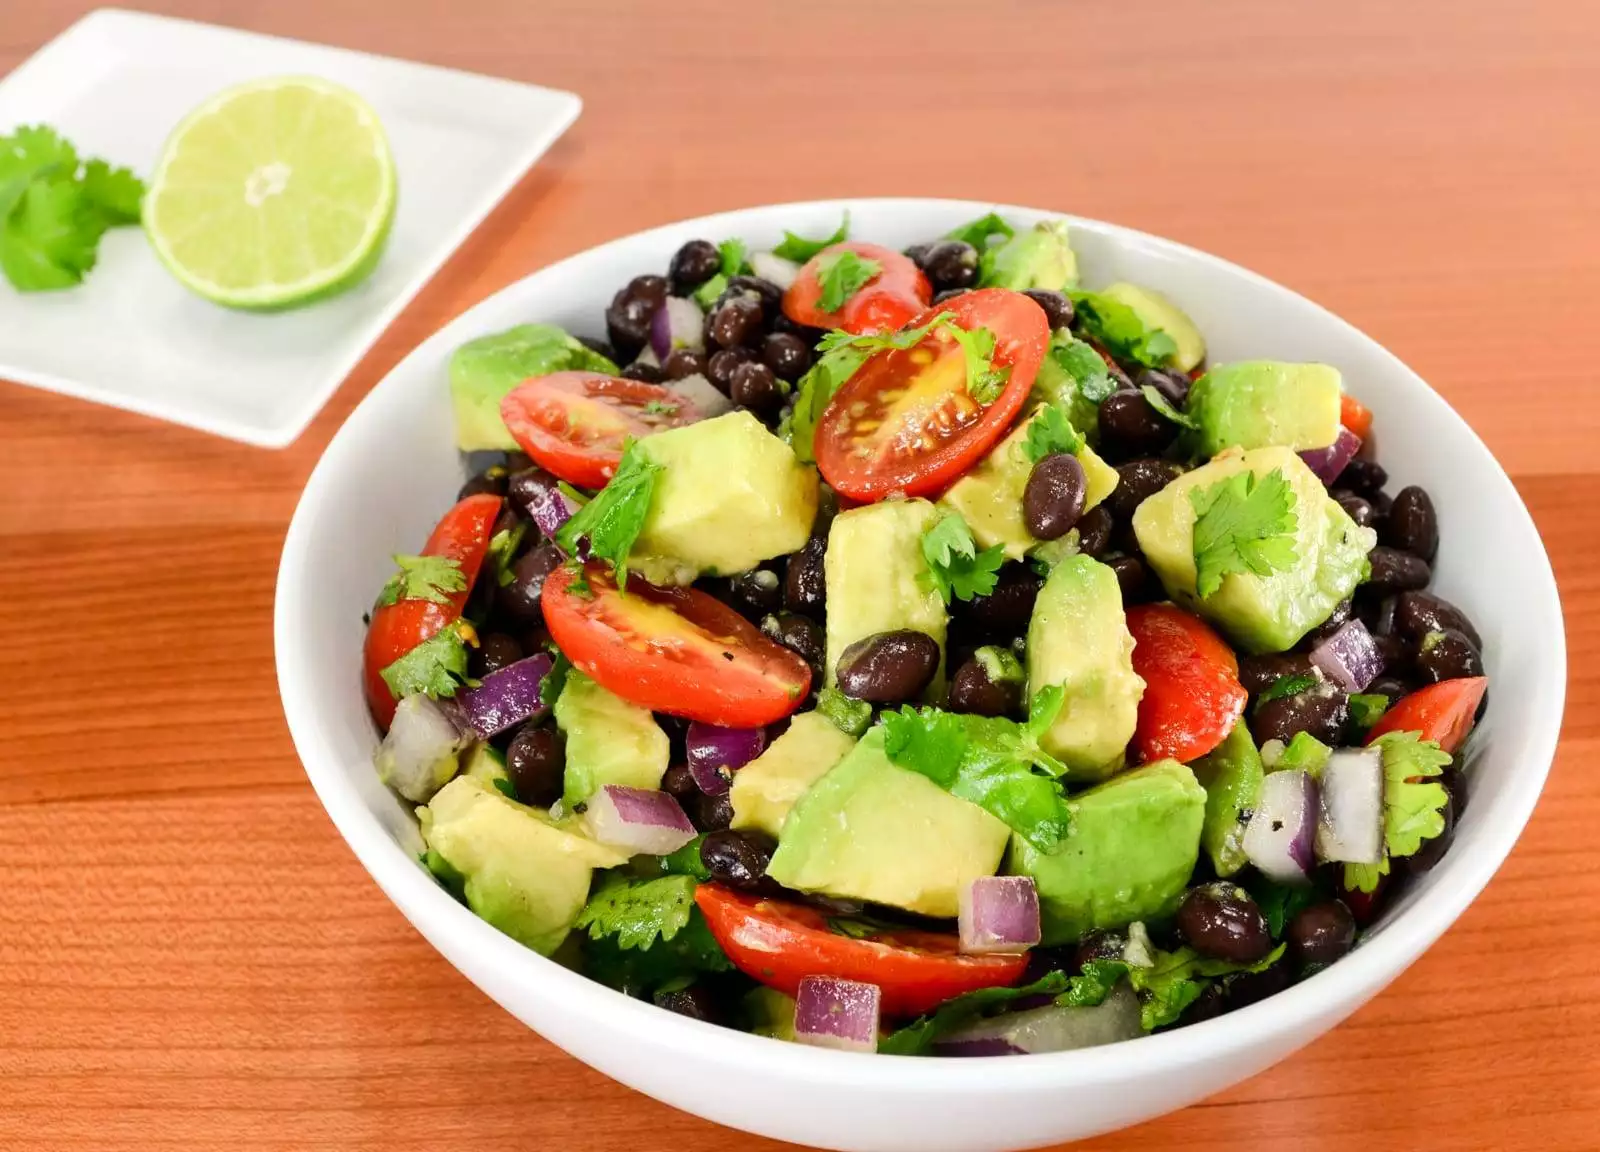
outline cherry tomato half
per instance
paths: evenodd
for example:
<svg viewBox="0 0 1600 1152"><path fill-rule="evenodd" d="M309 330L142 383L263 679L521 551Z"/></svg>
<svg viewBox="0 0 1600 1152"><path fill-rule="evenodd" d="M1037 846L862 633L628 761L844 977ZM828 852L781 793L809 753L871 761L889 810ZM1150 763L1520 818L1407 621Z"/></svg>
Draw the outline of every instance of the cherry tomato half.
<svg viewBox="0 0 1600 1152"><path fill-rule="evenodd" d="M516 442L535 462L561 479L580 487L601 488L615 474L626 440L695 422L701 414L680 392L656 385L584 371L565 371L527 380L508 393L501 402L501 417Z"/></svg>
<svg viewBox="0 0 1600 1152"><path fill-rule="evenodd" d="M895 331L929 304L933 292L927 278L911 259L891 249L868 243L848 242L830 246L804 265L783 297L783 310L790 320L809 327L843 329L855 335ZM878 263L882 269L833 311L821 310L822 270L844 250Z"/></svg>
<svg viewBox="0 0 1600 1152"><path fill-rule="evenodd" d="M1373 421L1373 413L1348 393L1341 393L1341 424L1364 441L1370 437Z"/></svg>
<svg viewBox="0 0 1600 1152"><path fill-rule="evenodd" d="M1368 743L1389 732L1414 731L1423 739L1437 742L1442 750L1453 755L1463 744L1474 725L1476 711L1487 689L1487 677L1470 677L1445 680L1422 688L1401 698L1381 717L1368 734Z"/></svg>
<svg viewBox="0 0 1600 1152"><path fill-rule="evenodd" d="M993 368L1010 372L999 397L984 406L969 394L964 350L946 328L937 328L913 349L875 352L844 384L825 409L817 429L815 454L822 476L841 495L867 503L897 493L913 496L936 494L979 461L1004 434L1024 404L1049 341L1049 324L1040 305L1022 294L1002 289L984 289L962 294L913 318L907 327L925 326L941 313L952 313L956 324L968 330L988 329L995 337Z"/></svg>
<svg viewBox="0 0 1600 1152"><path fill-rule="evenodd" d="M929 1011L954 996L980 988L1011 985L1021 978L1027 966L1027 954L961 955L956 935L908 929L858 939L831 931L822 912L804 905L742 894L714 884L700 884L694 897L714 937L735 966L753 979L793 996L804 976L830 976L872 983L881 988L883 1012L891 1016L915 1016Z"/></svg>
<svg viewBox="0 0 1600 1152"><path fill-rule="evenodd" d="M590 562L583 570L589 593L575 590L576 571L564 567L549 576L542 591L543 615L551 636L575 667L618 696L652 710L720 726L750 728L766 725L793 713L805 699L811 684L811 669L798 655L768 638L735 611L709 595L690 588L658 588L633 577L625 592L619 591L605 565Z"/></svg>
<svg viewBox="0 0 1600 1152"><path fill-rule="evenodd" d="M391 724L397 703L381 675L382 670L459 618L482 564L503 502L499 496L483 494L463 498L438 522L420 555L446 557L457 562L465 581L465 589L451 594L444 604L425 599L398 599L394 604L376 607L371 615L363 650L365 694L375 721L384 732Z"/></svg>
<svg viewBox="0 0 1600 1152"><path fill-rule="evenodd" d="M1244 710L1248 695L1238 677L1237 661L1231 649L1210 627L1191 614L1170 605L1141 605L1127 609L1127 625L1136 642L1132 656L1133 668L1147 684L1139 705L1134 744L1142 763L1168 758L1187 763L1212 751L1225 738Z"/></svg>

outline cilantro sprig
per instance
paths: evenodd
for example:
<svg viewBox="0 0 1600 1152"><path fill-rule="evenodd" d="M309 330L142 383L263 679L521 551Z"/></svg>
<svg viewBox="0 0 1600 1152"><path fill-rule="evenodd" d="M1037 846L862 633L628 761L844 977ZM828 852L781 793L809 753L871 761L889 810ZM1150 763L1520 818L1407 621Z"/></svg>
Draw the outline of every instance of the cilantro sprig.
<svg viewBox="0 0 1600 1152"><path fill-rule="evenodd" d="M882 271L882 263L862 256L850 250L842 250L824 257L818 266L819 281L821 290L817 305L823 312L836 312L857 292Z"/></svg>
<svg viewBox="0 0 1600 1152"><path fill-rule="evenodd" d="M955 599L968 600L991 593L996 585L998 571L1004 560L1004 548L999 545L980 551L966 521L959 513L948 513L923 533L919 546L927 565L927 576L948 606Z"/></svg>
<svg viewBox="0 0 1600 1152"><path fill-rule="evenodd" d="M648 949L657 942L670 940L686 927L694 907L695 878L690 875L672 874L648 880L628 879L612 872L592 894L574 922L576 928L585 929L592 938L613 937L622 949Z"/></svg>
<svg viewBox="0 0 1600 1152"><path fill-rule="evenodd" d="M1152 384L1145 384L1141 389L1142 394L1150 406L1166 420L1188 430L1194 430L1200 427L1197 420L1175 407L1167 397Z"/></svg>
<svg viewBox="0 0 1600 1152"><path fill-rule="evenodd" d="M636 440L628 440L616 473L601 491L561 526L556 535L557 543L569 556L602 560L610 564L619 587L626 586L628 556L647 519L658 478L664 468L651 460Z"/></svg>
<svg viewBox="0 0 1600 1152"><path fill-rule="evenodd" d="M1059 367L1075 382L1078 394L1086 401L1096 406L1112 394L1118 385L1105 361L1093 346L1064 332L1060 332L1052 337L1049 354Z"/></svg>
<svg viewBox="0 0 1600 1152"><path fill-rule="evenodd" d="M991 212L985 215L958 227L947 233L945 239L964 242L971 245L981 253L987 248L992 238L1011 239L1015 234L1014 228L996 213Z"/></svg>
<svg viewBox="0 0 1600 1152"><path fill-rule="evenodd" d="M719 271L692 291L691 296L703 309L709 310L726 289L731 278L748 270L748 247L741 239L729 238L718 245L720 264Z"/></svg>
<svg viewBox="0 0 1600 1152"><path fill-rule="evenodd" d="M1344 870L1345 886L1365 892L1375 891L1382 876L1389 872L1392 858L1413 855L1428 841L1444 834L1444 808L1449 799L1446 789L1435 780L1452 759L1435 741L1423 741L1417 731L1386 732L1370 745L1381 750L1383 761L1384 856L1374 865L1346 864Z"/></svg>
<svg viewBox="0 0 1600 1152"><path fill-rule="evenodd" d="M1259 973L1274 965L1286 951L1281 943L1258 962L1246 964L1203 957L1187 946L1171 952L1154 949L1147 966L1114 959L1093 961L1085 965L1083 975L1074 979L1070 988L1056 1000L1059 1004L1076 1007L1089 1007L1099 1005L1122 978L1126 978L1139 998L1141 1007L1141 1026L1147 1031L1175 1023L1189 1006L1194 1003L1214 980L1242 974Z"/></svg>
<svg viewBox="0 0 1600 1152"><path fill-rule="evenodd" d="M392 558L398 569L381 589L377 603L381 606L390 606L402 600L423 600L439 604L451 603L453 594L466 590L467 582L458 561L445 556L412 556L395 554Z"/></svg>
<svg viewBox="0 0 1600 1152"><path fill-rule="evenodd" d="M1074 307L1077 326L1084 334L1108 350L1118 359L1132 361L1148 367L1162 367L1170 362L1178 351L1176 343L1164 330L1148 328L1137 313L1125 303L1100 293L1085 291L1068 291Z"/></svg>
<svg viewBox="0 0 1600 1152"><path fill-rule="evenodd" d="M1249 573L1263 577L1291 568L1297 560L1295 537L1297 522L1295 493L1279 469L1258 478L1250 471L1239 472L1209 487L1190 489L1189 498L1196 515L1193 530L1193 550L1196 566L1196 591L1203 600L1216 593L1226 575Z"/></svg>
<svg viewBox="0 0 1600 1152"><path fill-rule="evenodd" d="M380 671L380 675L396 699L420 693L436 698L453 697L460 686L468 682L468 643L476 644L476 635L464 621L457 621L421 643Z"/></svg>
<svg viewBox="0 0 1600 1152"><path fill-rule="evenodd" d="M1030 463L1037 463L1049 455L1058 454L1077 455L1082 449L1084 441L1067 416L1056 405L1047 405L1042 407L1028 425L1023 447L1024 454Z"/></svg>
<svg viewBox="0 0 1600 1152"><path fill-rule="evenodd" d="M849 235L849 213L846 211L838 228L831 236L818 240L804 238L786 230L782 241L772 249L773 255L798 263L805 263L830 246L847 240Z"/></svg>

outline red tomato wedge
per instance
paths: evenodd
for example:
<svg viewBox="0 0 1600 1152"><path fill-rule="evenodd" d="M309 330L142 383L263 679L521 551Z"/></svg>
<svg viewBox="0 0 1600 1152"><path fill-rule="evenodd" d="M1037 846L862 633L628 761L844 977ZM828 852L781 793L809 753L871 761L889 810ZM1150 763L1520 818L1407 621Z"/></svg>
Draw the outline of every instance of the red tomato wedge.
<svg viewBox="0 0 1600 1152"><path fill-rule="evenodd" d="M604 564L590 562L582 572L590 591L586 594L573 588L578 572L564 567L549 575L542 592L543 617L553 639L575 667L618 696L652 710L725 727L756 728L776 721L798 710L811 686L811 670L801 657L767 637L735 611L709 595L690 588L659 588L634 578L620 592Z"/></svg>
<svg viewBox="0 0 1600 1152"><path fill-rule="evenodd" d="M1187 763L1212 751L1223 741L1244 710L1248 694L1240 682L1235 654L1212 629L1196 617L1171 605L1141 605L1127 609L1127 625L1135 640L1131 663L1147 685L1139 705L1134 742L1141 764L1169 757Z"/></svg>
<svg viewBox="0 0 1600 1152"><path fill-rule="evenodd" d="M1486 676L1446 680L1424 687L1400 699L1381 717L1368 734L1368 743L1389 732L1404 731L1418 732L1422 739L1436 741L1442 750L1453 755L1463 744L1474 725L1476 712L1489 684Z"/></svg>
<svg viewBox="0 0 1600 1152"><path fill-rule="evenodd" d="M500 415L515 441L535 462L559 478L580 487L600 489L615 474L626 440L695 422L701 415L681 393L661 386L584 371L565 371L524 381L503 398Z"/></svg>
<svg viewBox="0 0 1600 1152"><path fill-rule="evenodd" d="M930 282L913 261L899 252L870 243L847 242L828 247L805 264L783 296L783 310L790 320L810 327L843 329L853 334L874 334L897 330L929 304L932 294ZM878 263L882 269L833 311L824 311L820 305L823 288L821 272L845 250Z"/></svg>
<svg viewBox="0 0 1600 1152"><path fill-rule="evenodd" d="M1343 393L1341 397L1341 411L1340 418L1342 425L1364 441L1370 437L1373 421L1373 416L1370 410L1349 394Z"/></svg>
<svg viewBox="0 0 1600 1152"><path fill-rule="evenodd" d="M1005 433L1026 401L1049 340L1048 320L1038 304L1024 295L1004 289L984 289L960 295L911 319L906 327L921 327L947 311L964 330L988 329L995 337L993 368L1010 370L1000 395L985 407L969 394L964 350L946 328L938 328L912 349L879 351L866 360L830 401L819 422L815 442L816 463L825 480L841 495L866 503L897 493L913 496L937 494L977 463Z"/></svg>
<svg viewBox="0 0 1600 1152"><path fill-rule="evenodd" d="M456 561L466 582L464 590L451 594L446 604L424 599L398 599L394 604L376 607L370 617L363 653L365 695L379 728L386 731L392 721L397 702L381 676L382 670L459 618L488 549L494 524L501 512L502 498L486 494L466 497L449 510L434 529L420 555L446 557Z"/></svg>
<svg viewBox="0 0 1600 1152"><path fill-rule="evenodd" d="M1012 985L1022 977L1027 965L1027 954L963 955L958 950L958 938L952 934L906 929L858 939L831 931L822 912L804 905L739 893L714 884L700 884L694 895L713 935L737 968L757 981L793 996L804 976L830 976L872 983L880 987L885 1015L907 1017L926 1013L954 996L981 988Z"/></svg>

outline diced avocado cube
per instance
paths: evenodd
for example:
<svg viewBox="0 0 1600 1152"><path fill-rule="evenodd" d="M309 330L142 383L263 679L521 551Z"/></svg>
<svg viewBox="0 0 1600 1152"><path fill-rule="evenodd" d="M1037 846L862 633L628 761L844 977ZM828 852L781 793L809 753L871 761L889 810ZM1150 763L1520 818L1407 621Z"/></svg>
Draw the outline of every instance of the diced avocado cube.
<svg viewBox="0 0 1600 1152"><path fill-rule="evenodd" d="M669 762L669 738L655 721L651 712L617 696L576 670L571 672L553 709L556 723L567 739L563 800L568 809L588 799L605 784L657 790Z"/></svg>
<svg viewBox="0 0 1600 1152"><path fill-rule="evenodd" d="M615 375L619 368L605 357L589 349L559 327L546 324L527 324L470 341L455 350L449 364L450 395L456 423L458 447L462 450L516 450L517 446L500 417L500 401L517 385L529 379L567 370L586 370Z"/></svg>
<svg viewBox="0 0 1600 1152"><path fill-rule="evenodd" d="M1121 927L1133 921L1159 917L1173 911L1193 871L1198 854L1207 796L1188 767L1166 759L1126 773L1076 795L1070 803L1072 817L1067 837L1053 854L1040 853L1020 837L1013 837L1006 872L1033 877L1038 891L1045 945L1070 943L1095 930Z"/></svg>
<svg viewBox="0 0 1600 1152"><path fill-rule="evenodd" d="M795 1041L795 1013L796 1003L793 998L773 988L758 986L745 995L742 1001L750 1031L754 1034L791 1042Z"/></svg>
<svg viewBox="0 0 1600 1152"><path fill-rule="evenodd" d="M498 780L510 783L503 754L487 742L479 742L472 747L465 759L464 774L474 777L493 787Z"/></svg>
<svg viewBox="0 0 1600 1152"><path fill-rule="evenodd" d="M1270 361L1246 361L1214 366L1191 387L1186 411L1196 423L1195 446L1200 455L1213 456L1231 447L1249 449L1278 446L1298 451L1326 447L1335 442L1340 428L1341 378L1339 371L1325 364Z"/></svg>
<svg viewBox="0 0 1600 1152"><path fill-rule="evenodd" d="M944 647L948 621L947 609L931 578L921 547L921 537L942 515L934 505L921 498L872 504L840 513L831 524L824 561L827 602L825 679L828 686L836 685L836 666L842 652L855 641L885 631L911 629L927 634ZM944 677L942 666L926 697L932 701L943 697Z"/></svg>
<svg viewBox="0 0 1600 1152"><path fill-rule="evenodd" d="M1126 746L1134 734L1144 682L1132 669L1133 638L1127 627L1120 586L1113 569L1085 555L1067 556L1052 568L1037 598L1028 629L1026 658L1030 696L1035 696L1048 686L1060 685L1064 694L1059 713L1040 741L1043 748L1068 766L1068 780L1099 781L1121 767Z"/></svg>
<svg viewBox="0 0 1600 1152"><path fill-rule="evenodd" d="M1030 393L1030 402L1054 404L1065 412L1073 424L1092 443L1098 440L1098 407L1100 402L1115 390L1116 385L1103 358L1092 346L1063 329L1054 330Z"/></svg>
<svg viewBox="0 0 1600 1152"><path fill-rule="evenodd" d="M802 796L789 813L767 874L791 889L883 904L933 917L955 917L962 888L976 877L992 875L998 867L1010 834L1006 825L976 805L952 795L922 775L891 763L883 751L883 729L874 728L834 767Z"/></svg>
<svg viewBox="0 0 1600 1152"><path fill-rule="evenodd" d="M1063 290L1076 284L1078 273L1076 255L1069 243L1067 222L1063 220L1042 221L1032 228L1017 233L1003 243L983 252L980 261L981 286L1005 288L1020 291L1032 289Z"/></svg>
<svg viewBox="0 0 1600 1152"><path fill-rule="evenodd" d="M463 775L450 782L433 797L423 826L431 865L460 885L462 897L475 914L541 954L549 955L562 943L587 898L593 869L615 867L627 862L626 854L594 842L573 829L558 826L539 810L514 802L477 776Z"/></svg>
<svg viewBox="0 0 1600 1152"><path fill-rule="evenodd" d="M1247 861L1242 845L1246 824L1259 799L1265 769L1246 722L1242 717L1234 725L1228 736L1214 751L1193 764L1194 774L1206 793L1205 816L1202 833L1202 843L1218 876L1227 878L1239 871Z"/></svg>
<svg viewBox="0 0 1600 1152"><path fill-rule="evenodd" d="M1170 367L1188 373L1205 360L1206 346L1202 335L1187 314L1161 292L1125 282L1118 282L1104 289L1101 294L1118 301L1132 309L1147 329L1161 330L1175 342L1177 350L1170 362Z"/></svg>
<svg viewBox="0 0 1600 1152"><path fill-rule="evenodd" d="M745 410L658 433L641 442L641 449L652 462L661 465L647 518L628 560L644 579L659 584L684 584L703 574L731 575L756 567L760 562L799 550L809 537L817 513L819 480L815 471L799 462L792 450Z"/></svg>
<svg viewBox="0 0 1600 1152"><path fill-rule="evenodd" d="M756 758L734 773L730 792L733 814L731 825L734 829L755 828L777 838L789 813L801 796L855 746L856 741L817 711L794 716L788 729Z"/></svg>
<svg viewBox="0 0 1600 1152"><path fill-rule="evenodd" d="M1359 527L1329 495L1320 480L1294 451L1283 446L1226 454L1178 478L1137 507L1132 523L1143 554L1175 602L1214 622L1239 647L1250 653L1284 651L1328 618L1338 603L1349 597L1368 572L1367 555L1377 539L1373 529ZM1264 576L1247 571L1223 575L1219 589L1203 600L1197 594L1193 538L1196 513L1189 495L1247 470L1259 480L1278 470L1293 492L1295 517L1294 564Z"/></svg>
<svg viewBox="0 0 1600 1152"><path fill-rule="evenodd" d="M1006 559L1018 560L1042 542L1031 535L1023 522L1022 499L1033 465L1024 451L1029 427L1038 417L1037 413L1001 441L976 467L951 486L938 501L939 505L963 515L980 547L1004 546ZM1085 441L1076 456L1083 468L1087 479L1085 511L1107 498L1118 482L1118 473L1101 459Z"/></svg>

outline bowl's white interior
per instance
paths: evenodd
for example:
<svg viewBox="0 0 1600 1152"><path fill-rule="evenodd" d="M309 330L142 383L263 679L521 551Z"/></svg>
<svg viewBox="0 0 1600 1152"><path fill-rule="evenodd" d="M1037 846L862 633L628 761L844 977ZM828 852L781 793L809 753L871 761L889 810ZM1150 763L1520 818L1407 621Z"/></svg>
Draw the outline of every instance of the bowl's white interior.
<svg viewBox="0 0 1600 1152"><path fill-rule="evenodd" d="M1207 338L1212 363L1253 356L1326 361L1343 370L1347 388L1372 408L1392 492L1409 483L1425 484L1438 506L1442 539L1434 588L1466 609L1483 633L1492 691L1489 712L1475 740L1470 805L1442 864L1398 900L1353 956L1270 1002L1210 1023L1097 1051L1001 1061L916 1062L815 1051L714 1030L626 1000L544 961L481 925L434 886L413 859L419 846L411 814L378 781L368 762L376 738L362 701L358 672L365 611L390 568L390 553L414 549L452 498L466 471L454 446L445 380L449 352L467 339L527 321L549 321L586 335L603 335L601 312L613 293L634 274L663 271L672 252L687 238L739 236L758 248L775 242L784 228L818 236L834 229L846 202L764 207L662 228L605 245L532 275L480 304L417 349L368 396L337 435L308 483L285 546L276 619L280 686L296 746L332 818L385 890L450 959L525 1020L540 1013L504 988L509 966L529 997L562 997L570 1013L589 1014L602 1041L608 1026L649 1031L670 1049L714 1061L767 1062L807 1081L998 1090L1037 1078L1113 1080L1184 1064L1274 1033L1274 1058L1340 1018L1393 978L1449 925L1503 860L1536 801L1554 749L1565 685L1564 636L1553 578L1537 532L1506 476L1467 425L1393 355L1308 300L1251 273L1179 245L1093 221L1078 221L1073 236L1086 286L1126 279L1165 291L1191 315ZM990 207L941 201L850 201L853 235L896 246L930 238ZM537 1021L547 1036L640 1087L711 1114L667 1081L618 1069L597 1040L572 1033L555 1018ZM1206 1091L1256 1070L1225 1064ZM1046 214L1004 207L1006 217L1023 224Z"/></svg>

